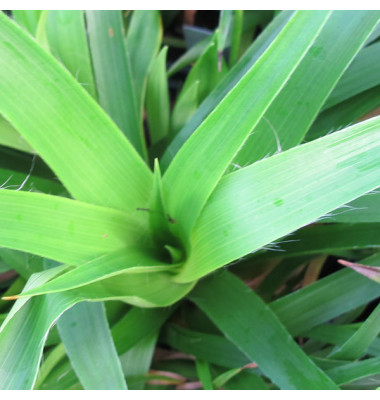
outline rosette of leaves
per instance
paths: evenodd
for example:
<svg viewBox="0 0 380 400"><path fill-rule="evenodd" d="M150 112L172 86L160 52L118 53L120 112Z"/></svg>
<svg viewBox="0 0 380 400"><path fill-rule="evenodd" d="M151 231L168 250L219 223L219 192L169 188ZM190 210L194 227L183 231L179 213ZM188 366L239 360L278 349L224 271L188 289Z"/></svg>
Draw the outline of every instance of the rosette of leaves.
<svg viewBox="0 0 380 400"><path fill-rule="evenodd" d="M6 161L19 159L33 167L27 174L11 163L2 165L3 184L0 191L0 257L28 281L22 290L13 286L3 298L18 299L4 320L0 335L0 387L22 389L40 386L50 366L38 370L47 334L55 322L81 387L126 389L124 362L117 356L128 351L141 351L141 340L148 341L147 352L151 355L159 328L183 297L189 299L201 308L249 361L258 363L262 375L279 388L336 389L339 385L293 341L286 325L258 296L227 270L215 272L287 235L380 186L380 118L374 118L339 130L362 115L332 113L337 106L347 110L356 97L368 94L368 108L374 108L379 97L369 93L380 83L359 81L358 69L374 64L379 12L305 11L279 13L234 66L223 59L223 48L230 45L235 59L241 33L240 12L222 14L220 27L200 52L175 106L176 124L172 130L165 48L159 52L163 35L159 12L141 11L128 16L126 33L120 11L51 11L31 15L26 12L14 18L29 30L29 34L4 14L0 16L0 103L2 144L23 152L2 151ZM110 333L102 302L119 301L133 306L121 326ZM197 361L197 371L204 387L211 387L208 363ZM150 138L144 132L144 109L147 114ZM90 352L100 365L91 361Z"/></svg>

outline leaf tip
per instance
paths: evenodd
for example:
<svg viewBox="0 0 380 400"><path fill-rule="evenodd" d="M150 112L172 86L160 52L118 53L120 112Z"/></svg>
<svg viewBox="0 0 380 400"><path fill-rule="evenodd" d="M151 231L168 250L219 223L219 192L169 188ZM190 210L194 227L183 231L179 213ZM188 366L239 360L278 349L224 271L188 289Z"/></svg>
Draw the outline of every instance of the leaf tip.
<svg viewBox="0 0 380 400"><path fill-rule="evenodd" d="M4 301L11 300L16 300L20 298L19 295L14 295L10 296L6 296L2 297L2 300L6 300Z"/></svg>

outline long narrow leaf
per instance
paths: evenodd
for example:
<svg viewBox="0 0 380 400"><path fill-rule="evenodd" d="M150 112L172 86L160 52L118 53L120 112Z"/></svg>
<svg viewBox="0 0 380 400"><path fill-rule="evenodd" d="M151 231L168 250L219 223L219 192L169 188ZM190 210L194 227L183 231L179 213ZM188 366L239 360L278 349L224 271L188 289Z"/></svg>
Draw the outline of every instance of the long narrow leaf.
<svg viewBox="0 0 380 400"><path fill-rule="evenodd" d="M324 106L323 109L327 109L362 92L370 89L380 84L380 78L376 66L380 61L380 43L376 43L361 50L361 51L343 76L334 90L329 97ZM376 19L376 14L371 13Z"/></svg>
<svg viewBox="0 0 380 400"><path fill-rule="evenodd" d="M86 13L89 35L89 40L99 101L100 105L104 108L114 121L144 158L146 155L146 150L143 138L137 100L134 91L131 72L125 52L122 19L121 12L112 10L102 11L86 11Z"/></svg>
<svg viewBox="0 0 380 400"><path fill-rule="evenodd" d="M280 32L293 15L294 11L285 11L278 16L252 45L243 57L218 85L202 104L189 122L180 132L169 146L162 160L162 165L166 169L177 152L189 137L225 96L239 81L247 72L275 39ZM209 37L203 46L207 46L212 37Z"/></svg>
<svg viewBox="0 0 380 400"><path fill-rule="evenodd" d="M171 216L179 222L174 228L186 237L189 233L212 191L238 151L254 128L259 120L296 68L328 19L330 12L307 13L298 12L294 16L258 61L221 102L211 115L201 125L181 149L173 160L164 176L163 181L168 210ZM277 69L278 73L274 76L270 67L275 65L281 60L282 69ZM227 113L232 116L240 114L240 118L224 118Z"/></svg>
<svg viewBox="0 0 380 400"><path fill-rule="evenodd" d="M48 333L52 325L65 311L79 302L87 300L98 301L109 299L118 299L124 301L130 301L141 306L155 306L154 301L162 302L159 306L166 306L184 296L191 288L187 288L185 292L180 287L168 289L169 278L164 276L153 277L145 273L143 278L133 283L128 279L124 280L119 278L110 282L109 286L100 286L96 283L83 288L65 292L17 300L11 312L1 328L0 337L0 389L31 389L35 382L44 344ZM124 351L126 345L131 347L143 337L139 335L150 334L152 329L157 329L169 314L171 310L155 310L147 311L141 310L133 313L131 317L124 320L118 329L131 328L129 322L138 321L142 322L142 331L132 331L124 344L124 337L119 340L117 331L113 332L117 352ZM40 285L49 279L49 275L54 276L62 272L62 267L57 267L36 276L32 276L26 287L26 291ZM152 283L145 289L149 299L139 299L140 291L151 279ZM128 290L127 285L129 285L130 295L124 296ZM170 298L177 289L177 293L174 299ZM157 283L161 286L157 291ZM151 316L153 319L145 320Z"/></svg>
<svg viewBox="0 0 380 400"><path fill-rule="evenodd" d="M379 186L380 182L380 163L378 157L380 137L380 118L374 118L321 139L290 150L259 162L224 177L221 181L197 223L192 239L192 251L186 265L176 279L183 282L198 278L215 269L247 254L256 251L267 244L313 221L334 209ZM295 177L293 170L299 171Z"/></svg>
<svg viewBox="0 0 380 400"><path fill-rule="evenodd" d="M7 211L0 214L0 245L9 248L28 252L74 265L105 253L125 247L128 242L141 238L143 231L136 220L119 211L58 197L35 193L0 190L0 208Z"/></svg>
<svg viewBox="0 0 380 400"><path fill-rule="evenodd" d="M136 99L137 109L140 116L141 116L144 100L147 75L152 62L156 55L160 45L162 34L162 29L159 11L153 10L137 10L133 12L127 34L125 44L128 61L130 65Z"/></svg>
<svg viewBox="0 0 380 400"><path fill-rule="evenodd" d="M154 333L146 337L141 340L132 348L126 353L121 356L120 359L124 374L127 379L128 385L129 390L140 390L144 389L144 382L129 382L129 377L130 379L136 376L143 375L148 373L152 360L157 341L158 332L154 332ZM130 329L135 329L137 328L131 325Z"/></svg>
<svg viewBox="0 0 380 400"><path fill-rule="evenodd" d="M152 65L150 73L148 77L146 99L146 109L149 126L150 139L152 144L155 144L164 138L169 134L170 120L170 104L168 82L166 67L166 60L168 48L164 47L154 61Z"/></svg>
<svg viewBox="0 0 380 400"><path fill-rule="evenodd" d="M122 274L128 274L143 273L168 270L174 266L157 260L149 253L149 249L145 249L144 252L139 248L126 248L119 251L105 255L81 265L65 273L43 285L31 291L24 292L23 297L59 292L76 288L87 285L91 283Z"/></svg>
<svg viewBox="0 0 380 400"><path fill-rule="evenodd" d="M348 363L344 365L329 369L326 372L337 384L342 385L363 377L380 374L380 357L376 357L356 362Z"/></svg>
<svg viewBox="0 0 380 400"><path fill-rule="evenodd" d="M84 388L88 390L120 390L127 389L120 362L111 335L106 317L104 305L101 303L88 303L84 302L76 305L62 315L58 322L58 329L71 363Z"/></svg>
<svg viewBox="0 0 380 400"><path fill-rule="evenodd" d="M255 361L263 372L282 389L337 389L336 385L319 369L315 365L290 338L289 334L277 318L253 291L248 290L244 284L231 274L225 272L216 274L200 283L190 296L192 300L203 309L228 338Z"/></svg>
<svg viewBox="0 0 380 400"><path fill-rule="evenodd" d="M125 210L132 210L145 205L148 199L152 176L148 168L122 134L99 107L62 66L42 49L7 17L1 13L0 48L0 90L2 94L0 101L0 111L44 159L57 175L73 196L83 201L109 206Z"/></svg>
<svg viewBox="0 0 380 400"><path fill-rule="evenodd" d="M354 360L360 358L380 332L380 306L379 304L367 319L348 341L343 344L342 346L331 353L330 357L334 359L338 359L345 360L343 359Z"/></svg>
<svg viewBox="0 0 380 400"><path fill-rule="evenodd" d="M41 10L14 10L13 9L12 14L16 22L27 30L30 34L35 35L40 15L41 15Z"/></svg>
<svg viewBox="0 0 380 400"><path fill-rule="evenodd" d="M49 10L46 22L46 35L50 50L55 57L67 68L78 81L88 92L92 97L96 98L96 91L89 49L86 32L84 17L84 12L79 10Z"/></svg>
<svg viewBox="0 0 380 400"><path fill-rule="evenodd" d="M270 306L293 336L297 336L306 332L316 326L339 316L349 311L357 308L379 297L380 295L380 285L365 277L361 276L355 272L347 269L333 274L315 283L271 303ZM370 265L379 265L380 260L380 256L376 255L361 262ZM319 301L323 298L323 302Z"/></svg>
<svg viewBox="0 0 380 400"><path fill-rule="evenodd" d="M351 61L359 51L371 31L379 19L379 15L370 11L359 12L353 11L334 11L326 23L317 39L281 92L267 111L255 129L254 135L250 136L233 162L239 165L245 166L274 153L289 149L297 145L301 142L326 99ZM357 79L358 73L351 78Z"/></svg>

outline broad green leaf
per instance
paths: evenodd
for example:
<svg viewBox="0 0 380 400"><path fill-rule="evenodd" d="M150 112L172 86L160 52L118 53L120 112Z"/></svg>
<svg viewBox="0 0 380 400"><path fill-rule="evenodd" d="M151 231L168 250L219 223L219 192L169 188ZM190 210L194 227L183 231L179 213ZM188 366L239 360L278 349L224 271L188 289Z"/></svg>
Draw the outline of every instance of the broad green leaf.
<svg viewBox="0 0 380 400"><path fill-rule="evenodd" d="M50 295L50 297L45 296L31 299L18 310L10 321L4 327L4 322L1 328L0 339L0 387L3 390L16 389L31 389L35 382L44 344L44 340L48 331L56 319L68 308L74 304L67 297L60 295Z"/></svg>
<svg viewBox="0 0 380 400"><path fill-rule="evenodd" d="M147 374L149 370L152 360L157 341L158 332L154 332L153 334L146 337L141 340L132 348L126 353L121 356L120 359L124 374L127 379L129 390L140 390L144 389L144 382L139 381L134 383L132 378L136 376ZM136 329L135 327L131 327L128 329Z"/></svg>
<svg viewBox="0 0 380 400"><path fill-rule="evenodd" d="M55 57L67 68L76 79L93 98L96 98L96 91L91 62L91 58L87 38L84 17L84 12L79 10L50 10L47 15L46 26L46 35L50 50Z"/></svg>
<svg viewBox="0 0 380 400"><path fill-rule="evenodd" d="M92 11L86 11L86 17L88 28L89 39L99 103L110 116L142 156L146 158L146 152L137 100L133 85L132 73L127 59L124 41L122 18L120 11L110 10L96 10Z"/></svg>
<svg viewBox="0 0 380 400"><path fill-rule="evenodd" d="M337 389L336 385L313 363L291 338L289 334L276 316L262 300L242 282L231 274L224 271L202 281L190 295L190 299L203 309L224 334L253 360L258 364L262 372L282 389Z"/></svg>
<svg viewBox="0 0 380 400"><path fill-rule="evenodd" d="M361 50L358 55L346 71L326 102L323 108L324 110L336 105L356 95L372 88L380 84L380 78L376 67L380 61L380 43L376 43ZM376 17L376 13L370 12L374 17Z"/></svg>
<svg viewBox="0 0 380 400"><path fill-rule="evenodd" d="M27 30L30 34L35 35L40 15L41 15L41 10L13 10L12 15L15 21L21 26Z"/></svg>
<svg viewBox="0 0 380 400"><path fill-rule="evenodd" d="M79 301L91 301L118 300L142 307L163 307L171 305L186 295L194 286L195 282L188 284L179 284L172 281L172 270L176 265L163 263L151 258L149 253L145 254L139 249L126 249L104 255L74 269L67 265L59 266L56 274L52 269L36 275L44 281L37 285L36 280L32 275L33 288L25 287L22 293L5 299L12 300L20 298L26 301L31 296L42 295L62 292Z"/></svg>
<svg viewBox="0 0 380 400"><path fill-rule="evenodd" d="M125 43L127 58L130 68L134 89L138 114L141 119L145 95L147 76L151 65L159 49L162 36L162 29L160 15L159 11L153 10L134 10L128 28Z"/></svg>
<svg viewBox="0 0 380 400"><path fill-rule="evenodd" d="M149 126L149 131L151 143L154 144L166 137L169 133L170 123L170 104L167 72L166 69L166 60L168 48L164 47L159 54L154 60L148 77L146 97L146 109Z"/></svg>
<svg viewBox="0 0 380 400"><path fill-rule="evenodd" d="M196 368L198 376L202 384L203 389L206 390L213 390L213 385L211 372L209 363L203 360L197 359L196 360Z"/></svg>
<svg viewBox="0 0 380 400"><path fill-rule="evenodd" d="M153 302L158 302L160 306L166 306L183 297L192 288L186 287L184 292L183 287L170 285L170 277L163 275L152 276L148 273L141 274L135 279L118 279L104 280L102 286L97 283L81 288L56 294L52 294L25 299L18 299L7 319L2 325L0 335L0 389L31 389L35 381L44 343L48 332L54 322L68 309L79 302L88 300L97 301L116 299L128 301L141 307L156 306ZM134 313L132 320L142 320L146 334L157 327L158 322L162 323L167 316L168 310L160 314L144 314ZM62 272L65 267L57 267L32 277L26 286L25 290L29 290L40 285L52 277ZM137 336L137 341L141 340L140 334L144 332L132 332L132 336L127 342L127 346L132 346L136 343L130 340ZM116 347L119 352L124 343L118 343L115 338ZM156 318L152 321L145 321L145 317L151 315ZM146 286L146 299L139 297Z"/></svg>
<svg viewBox="0 0 380 400"><path fill-rule="evenodd" d="M129 243L141 240L144 244L144 230L138 220L119 211L59 197L35 193L0 190L0 209L7 211L0 214L0 246L32 253L66 263L73 264L82 263L102 254L123 248Z"/></svg>
<svg viewBox="0 0 380 400"><path fill-rule="evenodd" d="M258 250L269 243L296 230L344 204L372 190L380 185L380 164L378 157L380 146L380 118L374 118L344 130L261 161L224 177L213 194L198 221L191 238L192 251L182 271L175 278L179 283L196 279L236 259ZM299 171L295 177L293 170Z"/></svg>
<svg viewBox="0 0 380 400"><path fill-rule="evenodd" d="M130 211L142 206L147 202L152 181L152 174L127 140L94 101L62 66L42 49L7 17L1 13L0 46L0 90L2 94L0 101L0 112L44 159L72 195L80 200Z"/></svg>
<svg viewBox="0 0 380 400"><path fill-rule="evenodd" d="M297 145L301 142L328 96L349 64L358 52L379 18L379 14L368 11L359 12L353 11L334 11L324 26L313 44L296 70L255 128L254 134L250 136L244 146L234 159L234 163L241 166L245 166L274 153L289 149ZM357 74L352 78L357 79ZM348 86L343 82L344 87Z"/></svg>
<svg viewBox="0 0 380 400"><path fill-rule="evenodd" d="M335 273L322 279L315 283L279 299L270 304L271 308L293 336L298 336L318 325L328 321L375 299L380 297L380 285L354 272L347 269ZM378 265L380 257L376 255L361 262L371 265Z"/></svg>
<svg viewBox="0 0 380 400"><path fill-rule="evenodd" d="M297 12L263 55L221 102L214 111L200 126L179 151L166 172L163 179L163 184L169 213L179 222L174 229L183 237L187 237L208 198L232 160L269 106L296 68L328 19L330 12L324 12L310 13L306 12ZM274 77L272 68L281 60L282 67ZM240 118L225 118L227 113L233 116L239 114ZM305 31L305 23L309 29ZM302 29L303 35L298 34Z"/></svg>
<svg viewBox="0 0 380 400"><path fill-rule="evenodd" d="M377 337L380 332L380 305L378 305L366 320L361 326L342 346L335 350L329 356L334 359L347 360L354 360L360 358L365 352L373 340Z"/></svg>
<svg viewBox="0 0 380 400"><path fill-rule="evenodd" d="M249 70L274 40L294 14L293 11L287 11L282 13L277 17L251 46L247 52L235 66L217 86L202 104L189 122L181 131L172 142L167 149L162 160L162 166L166 169L177 152L195 130L213 110L225 96L240 80Z"/></svg>
<svg viewBox="0 0 380 400"><path fill-rule="evenodd" d="M76 305L62 315L58 321L58 329L71 363L83 387L88 390L126 390L127 388L120 362L111 335L106 316L103 303L90 303L84 302Z"/></svg>
<svg viewBox="0 0 380 400"><path fill-rule="evenodd" d="M0 115L0 144L4 146L10 147L15 149L33 154L34 152L33 148L31 147L14 127L8 122Z"/></svg>
<svg viewBox="0 0 380 400"><path fill-rule="evenodd" d="M73 296L76 296L82 300L96 301L111 300L119 300L140 307L166 307L171 305L183 298L194 287L194 283L186 284L177 284L172 281L172 273L163 271L155 272L144 271L144 273L131 274L127 273L121 274L70 290Z"/></svg>

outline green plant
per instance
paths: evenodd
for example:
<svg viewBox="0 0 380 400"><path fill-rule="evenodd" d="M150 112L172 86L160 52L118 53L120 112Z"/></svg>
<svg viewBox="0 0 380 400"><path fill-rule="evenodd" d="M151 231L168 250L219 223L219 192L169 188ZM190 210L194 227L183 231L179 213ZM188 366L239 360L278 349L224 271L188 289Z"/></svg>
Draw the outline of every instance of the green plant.
<svg viewBox="0 0 380 400"><path fill-rule="evenodd" d="M18 299L7 313L8 301L0 302L4 320L0 335L0 384L3 389L55 388L118 389L143 388L145 380L181 385L188 379L200 380L203 388L337 389L359 379L378 374L378 307L365 322L352 323L367 304L380 295L380 286L350 270L341 270L313 284L328 255L367 260L361 264L376 265L379 261L377 234L380 220L378 193L363 196L380 186L380 117L372 118L340 130L380 105L378 63L379 11L285 11L278 14L238 60L244 41L244 12L221 12L219 30L178 59L169 74L195 60L171 113L165 47L160 51L162 31L159 11L138 11L124 17L117 11L56 11L40 12L14 12L15 19L37 38L33 38L4 15L0 15L0 135L2 157L0 201L0 254L3 270L15 269L20 276L7 288L3 299ZM160 342L195 356L195 363L189 360L156 362L157 367L178 375L147 374L160 331ZM261 284L253 291L242 281L255 279ZM226 62L222 49L229 46L232 55ZM149 142L144 134L143 119L149 124ZM309 339L305 344L293 342L292 336ZM307 287L290 294L297 284ZM54 329L48 332L57 320L59 337ZM47 338L44 362L39 366Z"/></svg>

